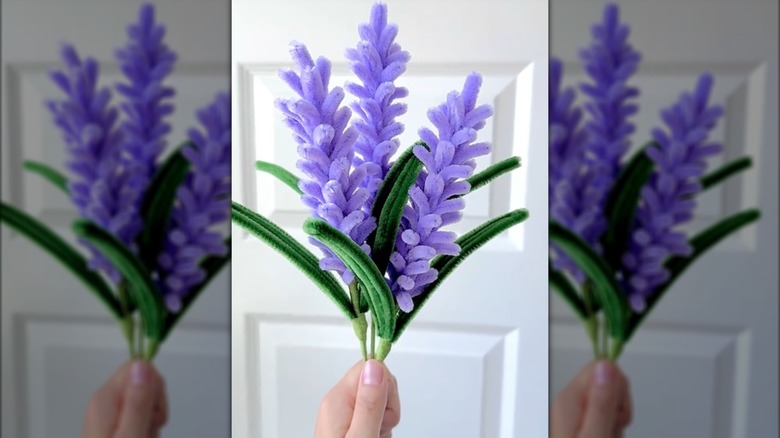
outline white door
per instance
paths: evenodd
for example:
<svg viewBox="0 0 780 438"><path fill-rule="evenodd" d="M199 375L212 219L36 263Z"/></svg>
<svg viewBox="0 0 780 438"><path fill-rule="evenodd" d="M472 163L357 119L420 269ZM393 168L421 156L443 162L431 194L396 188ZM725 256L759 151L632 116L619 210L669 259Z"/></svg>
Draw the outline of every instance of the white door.
<svg viewBox="0 0 780 438"><path fill-rule="evenodd" d="M127 359L126 342L105 308L67 271L23 237L2 226L2 436L7 437L80 437L83 416L91 394ZM39 178L21 171L21 162L26 159L38 160L64 170L65 147L43 101L61 95L47 77L47 71L60 65L58 52L61 40L71 42L83 53L99 59L103 84L113 84L120 79L113 52L126 41L125 26L136 19L140 1L105 2L97 0L59 1L3 1L2 126L2 197L55 228L60 234L71 236L70 225L76 214L66 198ZM229 272L227 267L203 294L162 348L155 362L167 381L170 406L170 420L163 437L226 436L229 430ZM228 88L229 2L201 1L194 7L191 1L166 1L157 6L158 18L168 26L168 45L179 54L179 61L170 82L177 90L170 142L177 144L189 127L195 126L194 111L210 102L216 92Z"/></svg>
<svg viewBox="0 0 780 438"><path fill-rule="evenodd" d="M642 144L659 120L658 110L673 103L681 91L694 88L697 75L707 69L715 76L714 99L726 107L726 113L714 135L725 144L725 156L730 159L747 154L754 159L754 168L701 197L694 228L698 229L742 209L758 207L764 211L761 221L725 241L697 262L667 294L623 353L620 363L630 377L634 396L634 423L626 435L632 437L769 437L778 435L778 220L777 209L778 159L777 108L778 46L778 4L771 0L697 2L691 1L621 2L621 19L631 25L630 43L644 55L635 83L640 87L640 114L635 120ZM600 19L603 1L556 0L551 3L551 55L561 57L566 63L570 83L581 81L583 77L576 51L590 39L590 24ZM551 331L551 394L556 394L590 358L590 346L579 323L573 320L567 306L556 297L552 302L553 324Z"/></svg>
<svg viewBox="0 0 780 438"><path fill-rule="evenodd" d="M398 378L403 410L398 437L526 437L547 436L547 210L546 191L547 1L422 1L389 1L389 21L399 24L398 42L413 56L400 82L410 89L402 146L413 144L418 128L428 123L424 112L444 99L449 91L460 88L466 75L475 69L485 76L480 101L496 105L496 117L483 135L495 143L494 153L481 166L515 155L521 155L524 166L511 178L500 179L492 188L469 196L465 220L453 230L461 233L512 208L527 207L532 217L512 233L505 234L466 261L433 298L390 353L387 364ZM233 436L273 438L311 436L321 397L361 355L350 324L307 278L275 251L234 226L232 329ZM234 121L233 198L272 219L301 241L307 241L300 227L308 213L295 194L273 178L254 171L254 160L262 159L295 170L296 148L272 104L275 97L290 95L276 75L278 68L291 66L287 47L291 40L303 41L315 56L325 55L334 62L333 84L343 85L348 70L343 51L358 44L357 24L368 21L372 0L308 1L234 1L232 10L232 80Z"/></svg>

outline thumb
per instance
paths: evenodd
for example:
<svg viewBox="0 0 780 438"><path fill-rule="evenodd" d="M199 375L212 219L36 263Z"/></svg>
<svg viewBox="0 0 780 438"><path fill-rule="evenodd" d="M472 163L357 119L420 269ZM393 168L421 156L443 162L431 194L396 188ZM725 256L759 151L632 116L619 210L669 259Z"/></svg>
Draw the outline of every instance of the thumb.
<svg viewBox="0 0 780 438"><path fill-rule="evenodd" d="M158 395L158 380L152 366L146 362L140 360L133 362L125 387L119 422L115 438L136 438L148 436L150 432L153 411Z"/></svg>
<svg viewBox="0 0 780 438"><path fill-rule="evenodd" d="M613 432L616 419L616 413L619 399L621 395L621 390L618 380L619 375L616 366L609 361L603 360L597 364L593 373L589 390L583 427L579 436L583 438L610 438Z"/></svg>
<svg viewBox="0 0 780 438"><path fill-rule="evenodd" d="M350 427L345 438L357 438L378 437L379 435L388 399L387 370L380 362L373 360L368 360L363 367L355 401L355 407Z"/></svg>

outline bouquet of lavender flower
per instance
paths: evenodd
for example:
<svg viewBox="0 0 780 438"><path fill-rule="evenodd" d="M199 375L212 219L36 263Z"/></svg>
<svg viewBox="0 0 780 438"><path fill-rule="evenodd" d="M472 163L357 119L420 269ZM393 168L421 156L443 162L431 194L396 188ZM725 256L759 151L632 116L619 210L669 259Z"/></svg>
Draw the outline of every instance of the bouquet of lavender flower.
<svg viewBox="0 0 780 438"><path fill-rule="evenodd" d="M69 153L70 178L42 163L25 161L25 169L38 174L67 194L81 215L72 227L79 241L89 253L89 260L51 229L25 212L3 202L0 214L2 220L55 257L77 277L101 300L120 323L128 343L130 355L151 360L160 346L203 289L228 261L230 244L213 226L226 222L229 214L230 100L228 93L219 93L213 102L196 113L204 131L191 129L188 139L162 162L158 162L166 146L165 136L171 129L165 118L175 109L169 102L175 91L162 83L173 69L176 56L163 42L165 27L155 21L154 7L145 4L140 10L138 23L128 26L128 44L116 52L118 64L127 81L116 85L115 90L125 98L118 109L111 105L111 90L98 86L98 63L92 58L82 59L73 46L63 45L61 52L64 69L50 73L52 80L65 94L64 99L46 102L55 124L61 131Z"/></svg>
<svg viewBox="0 0 780 438"><path fill-rule="evenodd" d="M313 60L305 46L294 42L289 50L300 71L282 70L279 75L299 97L275 102L297 143L300 159L296 166L305 176L300 178L272 163L257 162L257 169L273 174L297 192L313 214L302 226L313 244L324 252L320 260L277 225L234 201L232 220L279 251L306 274L352 322L364 357L384 360L393 345L433 293L461 262L492 238L528 218L527 210L516 210L489 221L462 236L442 228L461 219L465 195L489 183L493 179L520 166L515 156L474 175L476 157L490 153L490 143L476 142L477 134L492 114L490 105L475 105L482 79L477 73L467 76L462 92L452 91L441 105L428 111L428 117L438 132L423 127L419 133L421 140L392 160L399 147L398 137L405 127L395 119L406 112L406 105L398 101L408 95L408 90L393 83L405 71L410 55L395 42L398 26L387 22L387 6L374 4L369 22L359 26L360 43L345 53L359 82L346 84L345 89L357 98L350 107L340 105L345 96L341 87L328 88L332 64L323 57ZM367 346L368 311L370 315L370 351ZM348 288L347 293L331 272L335 272Z"/></svg>
<svg viewBox="0 0 780 438"><path fill-rule="evenodd" d="M725 219L690 238L676 227L692 219L696 195L751 166L751 160L745 156L705 175L707 158L720 152L722 146L706 139L724 110L708 102L714 79L708 74L701 75L694 91L682 94L679 100L660 114L667 129L655 129L649 142L631 157L624 161L634 127L628 120L638 107L629 101L638 95L638 89L627 83L640 62L640 55L628 43L629 27L619 22L618 7L612 4L605 7L603 22L592 27L594 42L579 54L592 83L580 84L580 91L588 98L583 107L590 117L583 125L583 110L574 107L575 89L562 87L563 68L560 61L552 59L550 71L549 115L550 168L549 179L551 259L550 282L583 321L593 344L595 356L615 360L650 311L691 264L722 239L758 219L761 213L754 209L743 211Z"/></svg>

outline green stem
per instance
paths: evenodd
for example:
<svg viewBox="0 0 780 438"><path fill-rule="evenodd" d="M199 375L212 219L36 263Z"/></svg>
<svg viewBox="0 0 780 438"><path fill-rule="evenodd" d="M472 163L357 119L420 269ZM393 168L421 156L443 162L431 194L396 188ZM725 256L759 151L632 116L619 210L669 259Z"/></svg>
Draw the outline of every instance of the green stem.
<svg viewBox="0 0 780 438"><path fill-rule="evenodd" d="M624 346L623 342L617 339L613 339L612 342L609 354L609 360L616 362L622 352Z"/></svg>
<svg viewBox="0 0 780 438"><path fill-rule="evenodd" d="M597 360L601 355L598 344L599 324L596 314L593 311L592 300L592 296L589 282L586 282L583 286L583 294L587 317L584 322L586 331L591 341L594 357Z"/></svg>
<svg viewBox="0 0 780 438"><path fill-rule="evenodd" d="M159 349L159 341L152 339L150 339L147 345L147 348L144 356L144 360L151 362L156 355Z"/></svg>
<svg viewBox="0 0 780 438"><path fill-rule="evenodd" d="M371 353L371 358L376 358L376 350L375 346L376 342L376 324L374 319L372 316L371 321L371 339L370 343Z"/></svg>
<svg viewBox="0 0 780 438"><path fill-rule="evenodd" d="M350 296L355 313L358 315L353 321L353 328L361 346L361 353L364 361L368 359L367 347L366 344L367 324L365 314L360 312L360 293L356 281L352 281L349 285Z"/></svg>
<svg viewBox="0 0 780 438"><path fill-rule="evenodd" d="M376 358L379 362L383 362L389 353L392 347L392 343L380 337L379 340Z"/></svg>
<svg viewBox="0 0 780 438"><path fill-rule="evenodd" d="M124 282L121 282L118 287L118 292L121 310L123 315L122 326L123 333L127 341L130 358L133 359L136 357L136 352L134 346L135 341L134 336L135 327L133 315L132 313L128 312L128 297Z"/></svg>

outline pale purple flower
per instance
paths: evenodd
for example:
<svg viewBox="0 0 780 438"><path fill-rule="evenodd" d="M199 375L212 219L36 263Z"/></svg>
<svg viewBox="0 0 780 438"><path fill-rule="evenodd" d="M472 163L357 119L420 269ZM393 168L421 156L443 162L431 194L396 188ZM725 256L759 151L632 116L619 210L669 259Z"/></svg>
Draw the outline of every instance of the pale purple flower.
<svg viewBox="0 0 780 438"><path fill-rule="evenodd" d="M181 310L181 299L196 285L205 280L206 274L199 265L203 258L210 256L224 256L228 250L219 231L215 230L214 226L230 218L230 199L231 113L229 93L220 93L210 105L198 111L197 116L205 132L194 129L189 130L189 138L194 145L183 149L182 154L190 163L190 170L184 182L178 189L164 248L158 259L161 270L161 283L167 306L172 312Z"/></svg>
<svg viewBox="0 0 780 438"><path fill-rule="evenodd" d="M391 255L388 269L391 288L402 311L408 312L413 309L413 297L418 296L424 286L437 279L438 272L429 265L435 255L458 255L460 251L453 232L439 230L445 226L456 222L461 218L465 200L459 196L469 192L470 186L466 179L472 175L476 166L474 158L490 153L491 143L484 142L476 143L477 131L485 126L486 120L493 112L491 105L475 106L482 80L480 75L473 73L467 77L462 92L453 91L447 97L446 102L428 111L428 118L437 130L437 134L424 127L419 132L420 137L429 147L415 146L414 153L423 163L424 168L415 184L408 193L412 204L406 206L397 238L395 250Z"/></svg>
<svg viewBox="0 0 780 438"><path fill-rule="evenodd" d="M294 42L289 50L300 72L287 69L280 71L279 75L299 97L291 99L279 99L274 103L283 114L285 124L292 130L300 158L296 163L297 167L307 177L300 180L299 187L303 192L302 201L312 209L313 216L324 220L347 235L367 252L371 249L365 242L368 236L376 228L376 221L362 209L369 198L369 192L362 185L367 173L365 164L353 168L354 144L358 136L356 129L348 125L351 114L349 108L340 106L345 94L341 87L329 88L332 63L322 56L314 61L304 45ZM348 285L354 281L354 276L339 259L323 243L311 238L312 243L321 248L325 255L320 264L321 269L337 271Z"/></svg>
<svg viewBox="0 0 780 438"><path fill-rule="evenodd" d="M397 25L387 22L387 6L377 2L372 8L370 22L358 26L361 39L356 48L347 50L346 56L351 62L350 67L352 71L360 80L360 84L348 82L345 87L348 92L359 99L350 106L358 118L352 122L359 135L355 143L354 165L359 166L365 163L366 176L362 184L367 188L369 198L363 210L370 213L374 197L391 166L390 159L397 151L400 144L397 137L404 131L404 126L394 119L406 113L407 107L396 99L408 96L407 88L395 86L394 82L405 70L410 57L395 41L398 31Z"/></svg>
<svg viewBox="0 0 780 438"><path fill-rule="evenodd" d="M707 138L723 111L721 107L708 104L714 78L710 74L703 74L699 79L694 93L683 93L677 103L660 113L668 131L653 129L653 137L661 148L649 148L646 152L655 165L655 170L647 185L643 187L634 227L631 233L628 252L622 258L625 269L625 277L632 307L639 312L644 310L645 300L655 289L669 279L669 273L664 267L664 263L669 256L689 256L691 251L685 232L674 230L677 226L691 220L695 203L693 197L701 188L699 181L707 167L706 158L721 151L721 144L708 142Z"/></svg>
<svg viewBox="0 0 780 438"><path fill-rule="evenodd" d="M116 128L118 113L116 109L110 107L111 91L106 87L98 87L97 82L99 71L97 62L91 58L81 59L73 45L63 45L61 52L64 69L51 72L52 81L67 95L64 99L47 101L47 105L52 114L55 125L61 130L69 155L67 166L74 176L69 179L69 188L72 200L82 216L92 221L113 234L124 243L130 244L136 236L140 221L137 202L139 187L133 184L131 176L121 167L120 156L121 133ZM92 255L89 264L91 269L103 271L117 284L122 278L107 259L93 247L82 240Z"/></svg>

